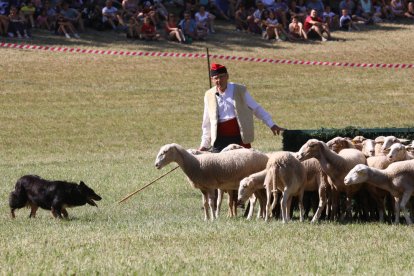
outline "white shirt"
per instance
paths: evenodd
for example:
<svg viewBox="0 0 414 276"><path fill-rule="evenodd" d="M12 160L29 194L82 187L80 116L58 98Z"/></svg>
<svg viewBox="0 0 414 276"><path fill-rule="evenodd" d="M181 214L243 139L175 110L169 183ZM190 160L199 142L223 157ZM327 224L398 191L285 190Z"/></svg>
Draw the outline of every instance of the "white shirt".
<svg viewBox="0 0 414 276"><path fill-rule="evenodd" d="M218 108L218 121L223 122L227 121L236 117L235 105L234 96L234 83L229 82L225 91L217 96ZM248 106L253 112L256 117L261 120L270 128L275 124L272 119L270 115L252 98L248 91L246 91L245 98L246 102ZM207 98L205 95L204 100L204 109L202 127L201 147L209 148L211 143L211 127L210 120L208 112L208 107Z"/></svg>

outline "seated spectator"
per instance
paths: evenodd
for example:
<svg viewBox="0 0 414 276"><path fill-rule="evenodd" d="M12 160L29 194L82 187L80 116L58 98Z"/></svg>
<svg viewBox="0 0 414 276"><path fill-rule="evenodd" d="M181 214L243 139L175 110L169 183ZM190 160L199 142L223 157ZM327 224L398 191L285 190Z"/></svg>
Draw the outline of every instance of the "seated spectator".
<svg viewBox="0 0 414 276"><path fill-rule="evenodd" d="M262 32L262 14L265 10L264 4L263 4L261 0L257 0L259 1L256 1L256 5L257 9L252 13L254 14L249 15L247 19L249 26L248 31L249 29L249 32L257 34L261 34Z"/></svg>
<svg viewBox="0 0 414 276"><path fill-rule="evenodd" d="M132 15L129 19L128 24L127 35L126 33L127 38L134 39L140 38L141 36L141 31L142 25L139 20L138 20L133 16Z"/></svg>
<svg viewBox="0 0 414 276"><path fill-rule="evenodd" d="M132 17L135 16L138 10L138 0L123 0L122 2L122 6L124 13L124 18L128 20Z"/></svg>
<svg viewBox="0 0 414 276"><path fill-rule="evenodd" d="M292 21L293 17L296 17L297 20L303 22L306 17L306 7L300 6L298 6L296 1L295 0L291 0L288 12L288 20Z"/></svg>
<svg viewBox="0 0 414 276"><path fill-rule="evenodd" d="M55 31L59 34L64 34L66 38L70 39L72 34L75 38L80 38L80 37L75 28L71 22L66 20L63 15L59 13L58 15L57 13L57 31Z"/></svg>
<svg viewBox="0 0 414 276"><path fill-rule="evenodd" d="M338 15L334 13L331 9L329 5L326 5L325 8L325 10L323 14L323 21L328 24L329 28L332 29L336 27L337 28L339 24L338 23Z"/></svg>
<svg viewBox="0 0 414 276"><path fill-rule="evenodd" d="M245 8L244 4L240 4L236 12L235 13L235 18L236 30L239 31L247 31L248 29L248 23L247 19L248 17L248 13L246 9Z"/></svg>
<svg viewBox="0 0 414 276"><path fill-rule="evenodd" d="M155 26L159 26L161 19L160 21L159 15L155 6L149 1L145 1L144 4L142 11L143 17L149 17L154 25Z"/></svg>
<svg viewBox="0 0 414 276"><path fill-rule="evenodd" d="M414 19L414 4L413 2L409 2L407 6L407 11L405 13L405 17L412 19Z"/></svg>
<svg viewBox="0 0 414 276"><path fill-rule="evenodd" d="M405 12L404 9L404 4L403 0L391 0L391 9L393 16L397 18L401 18L404 17Z"/></svg>
<svg viewBox="0 0 414 276"><path fill-rule="evenodd" d="M8 0L0 0L0 35L7 36L7 32L9 23L8 13L9 15L9 4Z"/></svg>
<svg viewBox="0 0 414 276"><path fill-rule="evenodd" d="M184 18L180 21L179 25L185 36L186 42L190 43L194 40L200 39L204 39L204 37L200 37L200 33L197 32L197 24L195 20L191 18L191 16L189 12L185 12L184 14Z"/></svg>
<svg viewBox="0 0 414 276"><path fill-rule="evenodd" d="M22 6L20 9L20 12L23 17L26 20L27 24L28 22L33 29L35 26L35 22L34 17L36 9L32 1L33 0L26 0L26 1Z"/></svg>
<svg viewBox="0 0 414 276"><path fill-rule="evenodd" d="M13 6L10 9L9 19L8 32L8 36L12 38L12 37L16 37L20 38L24 37L25 38L29 38L29 35L26 27L26 23L25 21L19 13L17 8Z"/></svg>
<svg viewBox="0 0 414 276"><path fill-rule="evenodd" d="M364 18L369 22L372 22L373 19L372 19L374 11L373 5L371 0L359 0L359 4L361 13L360 16Z"/></svg>
<svg viewBox="0 0 414 276"><path fill-rule="evenodd" d="M345 30L350 31L353 29L358 30L359 32L359 28L356 26L351 17L349 14L348 10L344 9L342 10L342 14L339 21L339 27L341 30Z"/></svg>
<svg viewBox="0 0 414 276"><path fill-rule="evenodd" d="M312 9L306 19L304 23L304 29L308 37L309 38L313 37L315 38L319 38L323 41L326 41L332 38L330 32L329 27L327 23L323 23L322 19L318 16L316 9ZM327 38L323 37L324 32L327 36Z"/></svg>
<svg viewBox="0 0 414 276"><path fill-rule="evenodd" d="M174 41L174 40L179 42L180 43L184 43L186 42L185 37L183 31L179 28L178 27L176 18L174 14L170 13L166 22L165 23L165 30L169 40Z"/></svg>
<svg viewBox="0 0 414 276"><path fill-rule="evenodd" d="M369 21L364 18L356 14L357 8L357 6L353 0L342 0L339 5L340 10L346 9L351 17L353 21L358 21L362 23L366 23Z"/></svg>
<svg viewBox="0 0 414 276"><path fill-rule="evenodd" d="M315 9L318 15L321 16L322 16L324 11L325 11L324 5L322 1L323 0L308 0L306 6L308 11ZM354 0L350 0L352 1Z"/></svg>
<svg viewBox="0 0 414 276"><path fill-rule="evenodd" d="M42 8L39 15L37 16L36 21L36 27L40 29L44 29L51 30L51 28L48 19L47 10L44 8Z"/></svg>
<svg viewBox="0 0 414 276"><path fill-rule="evenodd" d="M155 25L148 16L146 18L145 16L141 29L141 38L147 40L157 40L160 38L160 34L157 31L155 27Z"/></svg>
<svg viewBox="0 0 414 276"><path fill-rule="evenodd" d="M307 40L307 35L303 28L303 24L299 21L298 17L294 16L293 15L291 23L289 25L289 33L291 38L297 40Z"/></svg>
<svg viewBox="0 0 414 276"><path fill-rule="evenodd" d="M275 14L275 15L278 20L282 25L286 30L287 28L288 23L287 19L287 15L289 11L289 8L285 1L286 0L276 0L275 5L274 3L274 8L272 9Z"/></svg>
<svg viewBox="0 0 414 276"><path fill-rule="evenodd" d="M122 17L119 12L117 8L113 6L113 1L111 0L106 0L106 4L104 8L102 8L102 22L107 25L108 25L114 30L116 30L118 25L119 26L121 27L125 26Z"/></svg>
<svg viewBox="0 0 414 276"><path fill-rule="evenodd" d="M214 33L215 31L213 27L215 16L207 11L206 11L204 6L201 6L200 5L199 10L195 15L195 19L197 24L197 28L199 29L203 32L209 32Z"/></svg>
<svg viewBox="0 0 414 276"><path fill-rule="evenodd" d="M263 14L265 18L263 25L265 27L264 36L265 39L275 39L275 41L280 41L284 40L280 37L283 36L286 40L288 37L288 35L281 24L278 21L275 16L275 13L271 11L266 10Z"/></svg>
<svg viewBox="0 0 414 276"><path fill-rule="evenodd" d="M372 1L373 11L373 21L374 23L378 23L382 22L383 18L385 18L383 12L383 8L379 1L375 0Z"/></svg>
<svg viewBox="0 0 414 276"><path fill-rule="evenodd" d="M77 26L82 33L85 30L83 20L80 12L75 9L69 7L69 3L67 2L63 2L61 11L60 12L63 16L66 21L71 22L74 27Z"/></svg>

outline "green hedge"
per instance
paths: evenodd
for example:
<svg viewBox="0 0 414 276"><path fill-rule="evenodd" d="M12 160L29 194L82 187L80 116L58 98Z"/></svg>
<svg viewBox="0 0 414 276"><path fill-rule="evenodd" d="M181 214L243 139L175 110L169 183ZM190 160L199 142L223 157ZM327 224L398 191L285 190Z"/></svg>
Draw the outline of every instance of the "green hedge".
<svg viewBox="0 0 414 276"><path fill-rule="evenodd" d="M414 127L410 128L381 128L363 129L351 126L341 129L327 129L323 128L315 130L287 130L283 132L283 150L297 152L300 148L300 147L310 139L317 139L326 142L338 136L343 137L348 137L352 138L356 136L361 135L365 137L365 138L374 139L379 136L388 136L392 135L399 138L403 138L411 140L414 140Z"/></svg>

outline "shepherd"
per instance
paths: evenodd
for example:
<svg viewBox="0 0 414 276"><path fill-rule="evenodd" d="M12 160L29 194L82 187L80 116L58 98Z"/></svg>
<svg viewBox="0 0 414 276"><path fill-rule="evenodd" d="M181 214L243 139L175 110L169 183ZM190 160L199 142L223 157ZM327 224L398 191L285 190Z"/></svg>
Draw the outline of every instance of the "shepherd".
<svg viewBox="0 0 414 276"><path fill-rule="evenodd" d="M285 129L274 123L270 114L263 109L252 97L245 86L228 81L229 75L226 67L220 64L212 63L210 70L211 80L215 86L205 92L204 101L204 111L203 115L201 145L198 150L205 151L219 152L224 148L230 144L237 144L250 149L254 138L254 131L253 114L270 128L274 135L278 135Z"/></svg>

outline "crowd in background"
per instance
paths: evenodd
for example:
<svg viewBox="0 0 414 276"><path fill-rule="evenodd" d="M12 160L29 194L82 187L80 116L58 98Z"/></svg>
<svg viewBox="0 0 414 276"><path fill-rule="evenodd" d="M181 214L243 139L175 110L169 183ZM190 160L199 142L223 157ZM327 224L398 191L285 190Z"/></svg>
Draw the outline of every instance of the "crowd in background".
<svg viewBox="0 0 414 276"><path fill-rule="evenodd" d="M235 25L235 30L260 35L265 39L277 41L288 40L306 40L311 38L325 41L330 39L332 30L358 31L361 24L374 24L384 21L393 21L402 18L414 19L414 0L259 0L118 0L0 0L0 34L5 37L30 38L34 29L46 29L57 35L63 35L69 38L79 38L86 28L102 31L112 30L116 32L123 32L128 39L157 40L161 38L172 40L181 43L190 43L195 40L204 40L211 34L215 33L214 21L218 19L228 21Z"/></svg>

